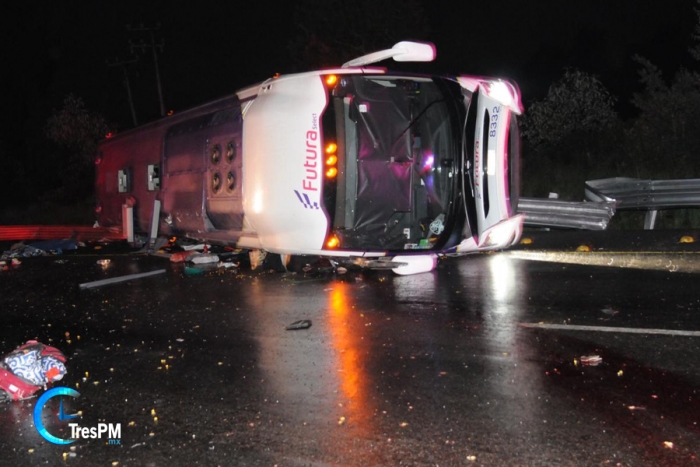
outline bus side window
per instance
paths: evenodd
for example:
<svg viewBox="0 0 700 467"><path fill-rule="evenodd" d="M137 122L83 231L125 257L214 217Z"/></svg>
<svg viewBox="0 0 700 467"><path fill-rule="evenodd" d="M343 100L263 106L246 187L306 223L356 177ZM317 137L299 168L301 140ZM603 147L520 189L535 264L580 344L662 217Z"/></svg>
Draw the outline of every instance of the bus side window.
<svg viewBox="0 0 700 467"><path fill-rule="evenodd" d="M130 171L127 169L123 169L118 171L118 193L128 193L131 189L131 180Z"/></svg>
<svg viewBox="0 0 700 467"><path fill-rule="evenodd" d="M160 169L159 164L150 164L147 169L148 171L147 175L148 185L148 191L156 191L160 189Z"/></svg>

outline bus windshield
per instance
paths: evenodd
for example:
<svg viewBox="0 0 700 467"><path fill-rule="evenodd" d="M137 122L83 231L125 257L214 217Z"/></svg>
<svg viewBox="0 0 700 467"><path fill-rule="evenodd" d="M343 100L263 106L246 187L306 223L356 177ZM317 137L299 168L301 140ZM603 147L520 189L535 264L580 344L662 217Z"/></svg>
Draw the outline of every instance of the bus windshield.
<svg viewBox="0 0 700 467"><path fill-rule="evenodd" d="M324 198L326 211L331 219L332 228L343 249L380 250L437 249L444 246L453 231L458 228L461 203L459 196L462 127L465 117L466 97L456 82L442 78L412 77L377 75L345 75L332 90L324 124L332 119L338 147L338 171L332 187L327 187Z"/></svg>

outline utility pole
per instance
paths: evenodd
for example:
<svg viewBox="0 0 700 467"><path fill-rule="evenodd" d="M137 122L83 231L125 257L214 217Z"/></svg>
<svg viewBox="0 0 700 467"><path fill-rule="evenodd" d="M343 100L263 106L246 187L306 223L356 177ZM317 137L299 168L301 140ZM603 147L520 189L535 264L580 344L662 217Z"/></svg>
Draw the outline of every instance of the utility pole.
<svg viewBox="0 0 700 467"><path fill-rule="evenodd" d="M146 27L142 24L136 27L127 24L127 31L142 32L148 32L150 37L150 43L148 44L141 40L139 44L135 44L130 39L129 43L133 54L134 49L141 49L141 53L145 53L146 49L151 49L154 63L160 107L160 115L165 117L165 108L163 98L157 53L158 49L162 53L164 45L164 41L161 37L160 43L156 44L155 40L154 31L160 30L160 23L158 23L152 27Z"/></svg>
<svg viewBox="0 0 700 467"><path fill-rule="evenodd" d="M129 60L121 60L121 61L117 58L111 63L108 59L106 62L108 67L114 67L119 66L122 68L124 77L124 84L127 91L128 99L131 111L134 127L138 126L137 118L133 101L129 78L126 65L134 63L139 59L135 56Z"/></svg>

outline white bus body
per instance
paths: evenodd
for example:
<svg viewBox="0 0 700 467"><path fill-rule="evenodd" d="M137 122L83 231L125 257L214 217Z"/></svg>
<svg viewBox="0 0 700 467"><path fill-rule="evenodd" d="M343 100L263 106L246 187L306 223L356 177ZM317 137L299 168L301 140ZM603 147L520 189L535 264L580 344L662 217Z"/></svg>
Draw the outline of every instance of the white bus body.
<svg viewBox="0 0 700 467"><path fill-rule="evenodd" d="M367 267L390 268L401 274L432 270L438 256L506 248L519 241L524 217L516 212L519 183L519 138L517 118L523 112L518 86L507 80L469 76L447 76L395 73L365 65L390 57L404 61L424 61L434 59L434 46L403 41L390 49L358 58L337 69L278 76L218 100L129 131L101 142L97 161L98 221L104 226L121 225L122 204L135 205L136 226L148 232L155 200L161 203L159 231L237 247L288 255L318 255Z"/></svg>

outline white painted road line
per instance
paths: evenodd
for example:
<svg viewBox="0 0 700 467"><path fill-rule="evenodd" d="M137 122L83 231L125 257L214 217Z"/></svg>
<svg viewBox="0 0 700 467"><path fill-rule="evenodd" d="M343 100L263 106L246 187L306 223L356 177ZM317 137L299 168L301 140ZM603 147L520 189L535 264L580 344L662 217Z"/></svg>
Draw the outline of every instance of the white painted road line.
<svg viewBox="0 0 700 467"><path fill-rule="evenodd" d="M129 275L110 278L87 283L83 283L79 285L80 289L93 288L99 287L104 285L128 281L141 278L155 275L167 272L165 269L161 269L154 271Z"/></svg>
<svg viewBox="0 0 700 467"><path fill-rule="evenodd" d="M671 272L700 273L700 252L615 252L611 251L603 252L579 252L536 250L511 250L504 253L512 258L526 260L571 264L652 270L658 270Z"/></svg>
<svg viewBox="0 0 700 467"><path fill-rule="evenodd" d="M597 326L575 325L555 324L533 323L520 323L520 326L528 328L550 329L555 330L579 331L607 332L641 334L653 334L679 336L700 337L700 331L671 330L667 329L626 328L622 327Z"/></svg>

